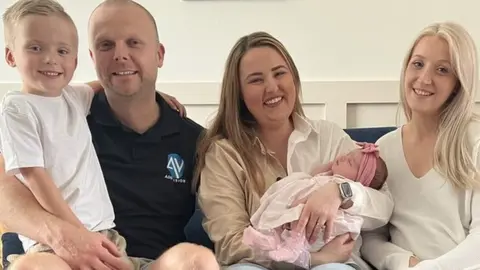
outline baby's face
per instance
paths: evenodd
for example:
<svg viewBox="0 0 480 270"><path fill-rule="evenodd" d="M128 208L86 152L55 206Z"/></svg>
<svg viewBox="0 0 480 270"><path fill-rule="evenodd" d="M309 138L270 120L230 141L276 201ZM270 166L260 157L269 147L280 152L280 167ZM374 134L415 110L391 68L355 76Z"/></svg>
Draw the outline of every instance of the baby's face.
<svg viewBox="0 0 480 270"><path fill-rule="evenodd" d="M341 175L346 178L355 181L360 164L363 154L360 150L355 150L345 155L341 156L334 160L334 162L332 166L332 170L333 174Z"/></svg>

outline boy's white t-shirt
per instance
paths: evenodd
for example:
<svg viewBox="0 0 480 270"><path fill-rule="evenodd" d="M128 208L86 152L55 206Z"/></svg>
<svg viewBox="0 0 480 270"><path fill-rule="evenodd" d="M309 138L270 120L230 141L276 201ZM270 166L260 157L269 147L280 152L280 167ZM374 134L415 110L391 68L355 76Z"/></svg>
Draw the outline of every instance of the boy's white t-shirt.
<svg viewBox="0 0 480 270"><path fill-rule="evenodd" d="M0 114L0 150L5 160L5 170L8 175L15 175L21 182L25 181L18 169L26 167L44 167L48 172L73 212L85 226L88 230L97 231L114 228L114 211L108 193L102 171L93 144L89 127L86 120L94 94L93 90L87 85L66 86L59 97L45 97L17 91L8 92L2 100ZM19 235L25 251L37 242Z"/></svg>

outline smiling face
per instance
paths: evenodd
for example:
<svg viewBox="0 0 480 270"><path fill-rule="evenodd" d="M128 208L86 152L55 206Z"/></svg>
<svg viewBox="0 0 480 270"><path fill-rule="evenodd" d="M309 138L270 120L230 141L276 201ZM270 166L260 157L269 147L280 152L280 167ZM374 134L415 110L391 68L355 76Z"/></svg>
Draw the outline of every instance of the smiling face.
<svg viewBox="0 0 480 270"><path fill-rule="evenodd" d="M291 72L285 60L278 51L268 46L251 48L243 57L240 62L240 83L242 91L242 97L245 104L249 111L260 125L264 125L281 124L288 120L293 111L297 96L294 80Z"/></svg>
<svg viewBox="0 0 480 270"><path fill-rule="evenodd" d="M154 23L145 11L133 4L125 3L123 4L110 4L99 7L92 15L89 28L91 55L94 61L98 77L107 90L111 93L120 96L132 96L144 92L151 92L155 90L155 85L158 69L163 64L164 48L158 41Z"/></svg>
<svg viewBox="0 0 480 270"><path fill-rule="evenodd" d="M446 102L452 94L457 84L457 80L451 60L448 43L443 39L437 36L425 36L419 40L412 52L412 54L405 71L405 87L404 91L406 102L413 113L428 115L438 115Z"/></svg>
<svg viewBox="0 0 480 270"><path fill-rule="evenodd" d="M73 76L77 63L78 40L75 26L68 20L62 16L52 15L47 16L43 15L28 15L21 19L15 28L13 45L6 49L6 61L10 66L18 68L23 84L23 90L30 93L46 96L56 96L60 95L62 89L69 83Z"/></svg>

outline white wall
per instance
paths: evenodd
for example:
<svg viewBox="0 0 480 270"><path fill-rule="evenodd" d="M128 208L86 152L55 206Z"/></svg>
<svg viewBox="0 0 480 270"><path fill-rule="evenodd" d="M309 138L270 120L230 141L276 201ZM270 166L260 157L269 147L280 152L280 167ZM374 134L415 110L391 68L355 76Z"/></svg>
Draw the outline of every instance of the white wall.
<svg viewBox="0 0 480 270"><path fill-rule="evenodd" d="M308 115L313 118L322 118L334 121L343 127L357 127L391 125L396 123L398 92L397 84L401 62L407 47L418 31L430 22L452 20L462 23L470 32L480 47L480 2L472 0L408 0L396 1L374 0L365 1L351 0L335 1L313 0L188 0L139 0L142 4L152 12L158 23L161 38L166 47L166 63L160 72L158 89L174 95L187 106L189 116L201 124L205 124L207 117L215 111L218 100L218 90L225 60L230 48L240 36L256 30L266 30L284 42L298 65L304 85L304 99ZM81 40L79 65L74 80L78 82L95 79L95 73L88 55L86 28L89 14L100 1L96 0L60 0L77 24ZM0 69L0 95L9 89L18 87L19 77L15 70L2 63ZM1 12L15 0L0 0Z"/></svg>

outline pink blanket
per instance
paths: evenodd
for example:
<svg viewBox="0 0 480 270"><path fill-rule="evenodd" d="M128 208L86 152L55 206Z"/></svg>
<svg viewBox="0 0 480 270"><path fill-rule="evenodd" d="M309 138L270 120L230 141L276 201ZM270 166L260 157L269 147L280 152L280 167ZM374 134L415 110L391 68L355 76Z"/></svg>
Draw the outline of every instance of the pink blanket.
<svg viewBox="0 0 480 270"><path fill-rule="evenodd" d="M318 188L329 182L338 180L340 176L332 176L324 174L320 174L313 177L304 173L294 173L277 182L268 189L261 199L261 204L250 220L252 225L244 230L243 239L244 244L250 246L254 252L259 253L269 259L277 261L289 262L308 269L310 264L310 251L317 251L324 246L323 235L322 231L314 244L310 245L307 240L304 233L297 235L290 231L282 229L282 225L298 220L304 205L300 205L290 208L289 205L297 199L302 199ZM339 209L335 222L332 234L327 242L339 235L346 233L351 233L353 239L357 238L360 232L363 221L362 217L352 216Z"/></svg>

